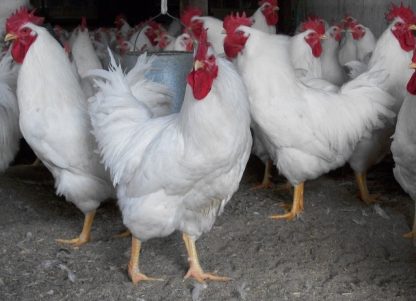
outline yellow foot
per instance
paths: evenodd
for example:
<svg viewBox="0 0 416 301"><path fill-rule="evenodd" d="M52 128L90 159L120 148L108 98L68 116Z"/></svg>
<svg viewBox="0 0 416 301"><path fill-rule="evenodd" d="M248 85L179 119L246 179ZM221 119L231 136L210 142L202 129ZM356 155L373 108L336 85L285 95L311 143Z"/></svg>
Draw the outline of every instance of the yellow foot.
<svg viewBox="0 0 416 301"><path fill-rule="evenodd" d="M359 194L358 196L362 201L368 205L370 205L378 202L381 195L379 194L370 194L363 196Z"/></svg>
<svg viewBox="0 0 416 301"><path fill-rule="evenodd" d="M131 235L131 234L130 230L126 230L124 231L119 233L112 236L114 238L121 238L130 237Z"/></svg>
<svg viewBox="0 0 416 301"><path fill-rule="evenodd" d="M272 188L272 183L270 182L266 182L268 183L262 183L251 188L251 190L269 189Z"/></svg>
<svg viewBox="0 0 416 301"><path fill-rule="evenodd" d="M135 285L141 281L163 281L163 279L157 278L155 278L149 277L137 271L132 271L129 267L129 269L128 273L131 280Z"/></svg>
<svg viewBox="0 0 416 301"><path fill-rule="evenodd" d="M78 247L88 242L89 242L90 239L88 238L83 238L77 237L79 238L76 238L68 240L60 239L56 239L56 242L63 244L68 244L72 246L73 247Z"/></svg>
<svg viewBox="0 0 416 301"><path fill-rule="evenodd" d="M232 280L231 278L227 277L220 276L210 273L206 273L202 271L202 269L195 268L191 266L184 278L184 279L193 278L199 282L202 283L206 281L204 280L219 281L228 281Z"/></svg>
<svg viewBox="0 0 416 301"><path fill-rule="evenodd" d="M299 213L289 212L288 213L280 215L274 215L270 216L271 219L275 219L277 220L281 219L285 219L289 221L294 219Z"/></svg>
<svg viewBox="0 0 416 301"><path fill-rule="evenodd" d="M404 239L405 238L411 239L416 237L416 230L411 232L410 232L403 235Z"/></svg>

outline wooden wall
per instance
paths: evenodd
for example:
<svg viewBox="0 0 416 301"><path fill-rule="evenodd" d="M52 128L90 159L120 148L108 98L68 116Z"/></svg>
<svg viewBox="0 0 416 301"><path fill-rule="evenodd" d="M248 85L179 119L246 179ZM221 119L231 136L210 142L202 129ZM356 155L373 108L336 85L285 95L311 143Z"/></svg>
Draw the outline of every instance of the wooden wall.
<svg viewBox="0 0 416 301"><path fill-rule="evenodd" d="M322 0L298 0L301 7L298 13L299 15L313 13L319 16L330 22L333 20L340 20L346 13L350 14L359 20L359 22L370 28L377 37L386 29L387 24L384 17L387 10L392 2L400 5L400 0ZM403 4L410 5L416 11L416 0L402 0Z"/></svg>

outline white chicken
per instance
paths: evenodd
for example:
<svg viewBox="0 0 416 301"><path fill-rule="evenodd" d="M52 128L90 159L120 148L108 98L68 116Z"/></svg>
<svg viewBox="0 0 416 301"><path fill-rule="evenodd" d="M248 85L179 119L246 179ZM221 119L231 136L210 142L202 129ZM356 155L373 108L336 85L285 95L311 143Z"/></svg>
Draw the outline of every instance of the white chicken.
<svg viewBox="0 0 416 301"><path fill-rule="evenodd" d="M273 217L291 219L303 210L304 182L317 177L344 164L348 159L358 141L373 129L382 126L385 118L391 118L394 114L387 108L393 101L389 95L377 87L386 77L386 73L380 71L362 76L343 86L338 94L325 92L305 86L296 77L290 61L290 55L285 43L277 38L249 27L251 23L248 18L231 16L223 23L227 33L224 46L227 56L233 58L247 88L252 117L273 147L273 160L279 170L295 187L294 200L291 212Z"/></svg>
<svg viewBox="0 0 416 301"><path fill-rule="evenodd" d="M144 23L139 27L137 31L132 34L129 41L132 46L131 51L151 51L158 50L157 46L158 42L157 40L161 33L166 31L160 24L154 21L149 21Z"/></svg>
<svg viewBox="0 0 416 301"><path fill-rule="evenodd" d="M290 49L292 64L298 77L302 79L321 78L322 76L321 62L320 57L322 53L322 47L321 40L326 39L324 25L318 21L313 20L309 20L302 23L301 26L300 32L291 38Z"/></svg>
<svg viewBox="0 0 416 301"><path fill-rule="evenodd" d="M416 30L416 17L410 7L398 6L393 5L387 15L387 18L391 23L378 40L372 56L370 60L368 73L381 69L386 70L389 75L385 82L380 84L379 87L393 96L392 109L397 114L406 95L406 84L413 73L407 68L412 56L412 51L415 46L415 39L411 30ZM380 162L389 151L391 142L390 138L394 131L395 127L395 121L390 123L386 123L384 127L374 130L369 136L364 138L357 145L351 157L348 161L355 174L359 190L360 199L367 203L372 203L376 200L376 196L370 194L368 190L366 179L367 170L372 166Z"/></svg>
<svg viewBox="0 0 416 301"><path fill-rule="evenodd" d="M260 7L256 10L252 17L253 25L252 27L264 32L271 34L276 34L276 26L278 22L279 18L278 13L279 8L277 0L260 0L259 3Z"/></svg>
<svg viewBox="0 0 416 301"><path fill-rule="evenodd" d="M12 58L9 52L1 58L0 63L0 172L4 172L5 170L13 160L19 148L20 133L19 124L19 113L15 91L16 93L17 69L17 65L13 64Z"/></svg>
<svg viewBox="0 0 416 301"><path fill-rule="evenodd" d="M102 65L97 55L89 35L85 17L83 17L80 25L74 32L75 38L72 47L72 55L80 80L82 88L87 98L95 94L95 89L94 89L91 81L87 78L83 78L87 71L95 69L102 69Z"/></svg>
<svg viewBox="0 0 416 301"><path fill-rule="evenodd" d="M187 33L183 33L177 37L176 38L172 36L165 32L163 32L158 39L158 48L164 51L192 51L193 49L193 42L189 34Z"/></svg>
<svg viewBox="0 0 416 301"><path fill-rule="evenodd" d="M340 48L338 56L339 62L342 66L349 62L357 60L357 46L354 40L352 33L352 27L358 24L356 20L350 16L346 16L342 21L342 24L344 32L345 33L344 38L341 42Z"/></svg>
<svg viewBox="0 0 416 301"><path fill-rule="evenodd" d="M323 52L321 56L321 60L322 78L323 79L337 86L340 86L346 82L348 78L346 72L340 64L338 59L339 47L339 43L342 38L341 34L342 30L340 26L335 25L330 27L329 27L325 34L328 39L323 40Z"/></svg>
<svg viewBox="0 0 416 301"><path fill-rule="evenodd" d="M99 71L94 73L108 80L106 82L96 82L101 90L95 97L90 99L90 113L95 135L106 166L110 169L116 189L124 223L133 233L131 258L128 267L129 274L133 282L150 279L138 269L138 258L142 241L155 237L166 236L176 230L182 231L191 266L185 277L193 277L197 280L225 280L226 278L203 272L198 259L195 242L201 234L210 230L216 218L237 189L250 153L251 143L249 107L244 85L232 64L226 60L216 56L206 39L206 34L202 31L196 52L193 70L188 74L188 83L181 112L160 118L153 118L146 106L141 102L141 98L133 97L120 67L114 63L110 71ZM142 64L146 64L146 58L141 56Z"/></svg>
<svg viewBox="0 0 416 301"><path fill-rule="evenodd" d="M292 64L295 69L296 76L305 84L311 87L329 92L338 92L339 87L324 79L323 80L321 55L323 54L322 40L326 40L324 23L317 19L309 20L303 23L300 28L300 32L291 38L290 47L289 51L290 51L291 60Z"/></svg>
<svg viewBox="0 0 416 301"><path fill-rule="evenodd" d="M351 28L353 39L355 40L357 55L357 60L363 63L368 64L369 61L374 50L376 44L376 40L373 34L369 28L361 24L356 24Z"/></svg>
<svg viewBox="0 0 416 301"><path fill-rule="evenodd" d="M395 131L391 148L395 165L393 170L395 178L404 190L409 194L412 199L416 202L416 128L416 54L416 50L414 52L410 68L415 70L407 85L408 94L400 110ZM416 237L416 210L415 215L414 224L411 232L405 235L407 238Z"/></svg>
<svg viewBox="0 0 416 301"><path fill-rule="evenodd" d="M125 16L121 14L116 16L114 23L118 31L123 37L124 38L128 38L129 34L132 29L132 28L127 21Z"/></svg>
<svg viewBox="0 0 416 301"><path fill-rule="evenodd" d="M223 45L224 37L223 31L222 20L209 16L202 16L202 10L198 8L189 7L181 13L181 21L185 26L185 30L198 40L204 30L207 30L208 39L216 53L220 54L224 53Z"/></svg>
<svg viewBox="0 0 416 301"><path fill-rule="evenodd" d="M102 201L114 196L115 192L109 175L105 170L96 151L97 146L91 131L91 127L87 109L87 101L76 77L72 71L70 62L61 46L49 33L46 29L38 25L44 21L23 7L7 20L6 27L7 33L5 40L13 41L11 47L12 56L17 63L22 64L18 75L17 90L17 95L20 114L19 119L22 135L42 162L51 172L55 180L56 194L64 195L66 199L76 205L85 215L84 227L79 237L71 240L57 240L60 242L78 246L87 242L90 238L91 227L96 210Z"/></svg>

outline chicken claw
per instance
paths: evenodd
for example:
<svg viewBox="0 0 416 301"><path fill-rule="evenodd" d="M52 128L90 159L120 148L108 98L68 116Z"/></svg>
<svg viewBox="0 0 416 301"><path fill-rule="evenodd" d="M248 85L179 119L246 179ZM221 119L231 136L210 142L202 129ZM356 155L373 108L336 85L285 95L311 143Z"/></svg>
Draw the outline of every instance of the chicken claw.
<svg viewBox="0 0 416 301"><path fill-rule="evenodd" d="M136 284L141 281L163 281L163 279L157 278L152 278L147 276L143 274L139 271L139 259L141 247L141 241L133 236L132 237L132 242L131 255L130 260L128 266L128 274L131 280L134 284Z"/></svg>
<svg viewBox="0 0 416 301"><path fill-rule="evenodd" d="M73 247L78 247L85 244L85 243L89 242L89 238L81 238L81 236L73 239L67 239L69 240L63 239L56 239L56 242L63 244L67 244L72 246Z"/></svg>
<svg viewBox="0 0 416 301"><path fill-rule="evenodd" d="M205 273L202 269L200 265L197 253L195 242L189 235L184 233L183 238L188 253L189 259L190 267L187 273L183 279L193 278L197 280L198 282L202 283L206 280L219 281L229 281L233 279L226 277L220 276L210 273Z"/></svg>
<svg viewBox="0 0 416 301"><path fill-rule="evenodd" d="M409 239L416 238L416 230L409 232L405 234L402 235L404 236L402 237L407 238Z"/></svg>
<svg viewBox="0 0 416 301"><path fill-rule="evenodd" d="M95 216L95 209L94 211L88 212L85 216L83 228L81 234L76 238L67 240L63 239L56 239L56 242L64 244L68 244L74 247L78 247L90 241L90 236L92 224Z"/></svg>
<svg viewBox="0 0 416 301"><path fill-rule="evenodd" d="M210 273L204 273L202 269L197 267L191 263L191 266L188 271L184 278L184 279L193 278L199 282L204 284L205 280L219 281L228 281L232 280L231 278L227 277L220 276Z"/></svg>
<svg viewBox="0 0 416 301"><path fill-rule="evenodd" d="M356 173L355 174L357 183L359 190L359 198L363 201L368 205L375 204L380 196L381 195L371 195L368 190L367 182L366 177L366 173L364 172L360 173L358 172Z"/></svg>
<svg viewBox="0 0 416 301"><path fill-rule="evenodd" d="M121 232L112 236L114 238L123 238L131 236L131 234L130 230L127 229L127 230Z"/></svg>
<svg viewBox="0 0 416 301"><path fill-rule="evenodd" d="M270 216L270 218L275 219L282 219L291 220L293 219L299 214L303 211L304 207L304 195L303 197L304 191L304 183L301 183L297 185L296 184L294 194L293 203L291 211L285 214L281 215L274 215Z"/></svg>

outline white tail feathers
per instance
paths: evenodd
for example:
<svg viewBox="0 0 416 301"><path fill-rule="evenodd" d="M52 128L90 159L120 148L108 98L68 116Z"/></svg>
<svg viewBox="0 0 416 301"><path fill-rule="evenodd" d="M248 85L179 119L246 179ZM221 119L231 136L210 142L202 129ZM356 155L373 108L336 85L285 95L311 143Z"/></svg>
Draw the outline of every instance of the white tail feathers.
<svg viewBox="0 0 416 301"><path fill-rule="evenodd" d="M89 99L89 111L93 128L93 133L95 136L106 167L110 169L114 185L118 183L121 177L125 176L140 156L140 150L132 149L132 145L131 141L137 141L137 139L144 139L141 135L141 129L146 126L149 120L154 116L146 103L148 101L147 97L155 99L166 97L166 88L162 85L153 83L144 77L145 73L151 68L151 58L148 59L146 53L139 57L135 71L137 73L129 78L143 78L134 84L138 97L134 96L129 85L128 76L125 75L121 67L110 53L110 63L109 70L93 70L88 72L89 76L98 77L105 80L96 79L95 81L99 89L96 95ZM155 88L160 86L160 92Z"/></svg>

